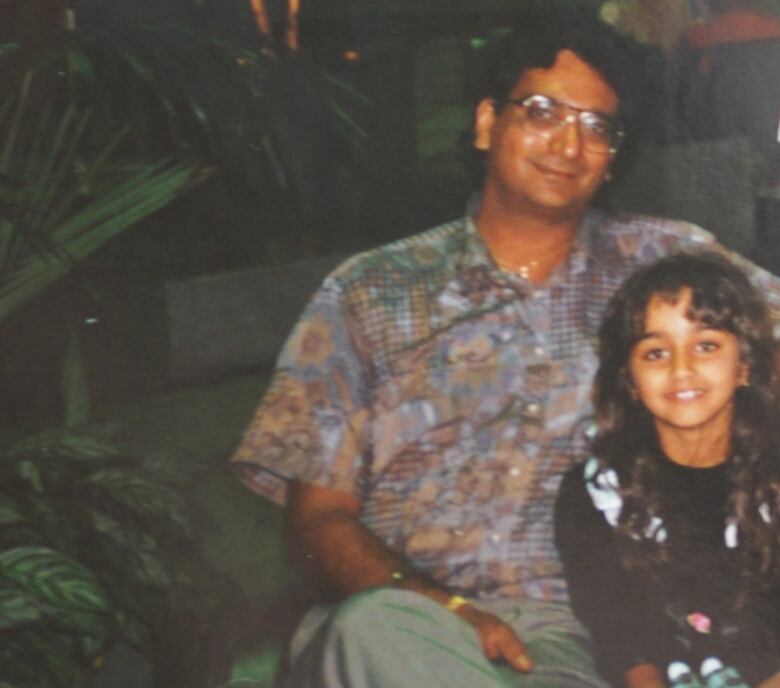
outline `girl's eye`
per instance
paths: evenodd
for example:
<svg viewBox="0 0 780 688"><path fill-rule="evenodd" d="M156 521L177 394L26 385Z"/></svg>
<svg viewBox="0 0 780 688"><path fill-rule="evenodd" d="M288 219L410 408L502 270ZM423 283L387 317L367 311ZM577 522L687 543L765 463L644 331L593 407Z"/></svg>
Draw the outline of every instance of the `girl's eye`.
<svg viewBox="0 0 780 688"><path fill-rule="evenodd" d="M647 349L642 355L642 358L647 361L651 362L661 360L665 357L666 353L664 349L658 348Z"/></svg>
<svg viewBox="0 0 780 688"><path fill-rule="evenodd" d="M713 341L704 341L697 343L696 348L697 351L705 353L710 353L716 351L720 348L718 343Z"/></svg>

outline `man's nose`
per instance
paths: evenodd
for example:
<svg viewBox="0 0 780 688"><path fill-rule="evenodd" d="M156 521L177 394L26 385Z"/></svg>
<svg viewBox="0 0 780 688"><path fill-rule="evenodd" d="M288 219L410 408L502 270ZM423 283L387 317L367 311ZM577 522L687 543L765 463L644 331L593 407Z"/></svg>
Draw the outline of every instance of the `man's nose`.
<svg viewBox="0 0 780 688"><path fill-rule="evenodd" d="M579 156L582 151L582 139L579 127L579 122L576 115L569 115L561 121L560 127L553 136L553 145L557 151L566 158L573 159Z"/></svg>

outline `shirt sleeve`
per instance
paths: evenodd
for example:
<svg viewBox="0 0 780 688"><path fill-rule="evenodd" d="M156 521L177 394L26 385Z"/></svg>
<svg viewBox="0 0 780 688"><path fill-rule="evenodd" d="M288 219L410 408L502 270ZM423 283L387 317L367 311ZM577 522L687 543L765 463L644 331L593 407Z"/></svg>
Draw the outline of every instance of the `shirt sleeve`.
<svg viewBox="0 0 780 688"><path fill-rule="evenodd" d="M775 339L780 340L780 278L757 265L738 253L724 246L717 241L712 234L695 225L679 222L675 224L684 226L686 230L681 233L683 248L706 248L716 251L728 259L746 274L752 283L763 297L768 305L774 328Z"/></svg>
<svg viewBox="0 0 780 688"><path fill-rule="evenodd" d="M780 278L764 269L759 267L743 256L716 243L717 249L745 273L764 299L769 309L774 333L775 340L780 342Z"/></svg>
<svg viewBox="0 0 780 688"><path fill-rule="evenodd" d="M635 265L649 262L678 251L700 250L705 249L719 253L743 270L750 280L763 296L769 308L774 328L775 339L780 340L780 278L755 264L746 258L719 243L711 233L696 225L685 221L631 215L617 222L617 237L618 249L624 260L634 261Z"/></svg>
<svg viewBox="0 0 780 688"><path fill-rule="evenodd" d="M623 566L614 541L614 532L601 513L594 506L587 492L582 467L578 465L568 472L562 482L555 508L556 542L565 571L572 608L576 616L589 630L595 643L597 663L602 674L617 686L624 685L624 673L633 666L646 662L657 664L659 659L656 655L657 649L665 641L654 631L653 621L647 611L651 603L645 598L649 593L646 587L634 584Z"/></svg>
<svg viewBox="0 0 780 688"><path fill-rule="evenodd" d="M365 365L355 344L358 326L345 307L341 286L335 278L329 276L304 312L284 346L268 390L231 461L242 480L253 490L280 504L285 503L288 481L296 480L354 494L359 493L361 472L368 454L369 393L366 382Z"/></svg>

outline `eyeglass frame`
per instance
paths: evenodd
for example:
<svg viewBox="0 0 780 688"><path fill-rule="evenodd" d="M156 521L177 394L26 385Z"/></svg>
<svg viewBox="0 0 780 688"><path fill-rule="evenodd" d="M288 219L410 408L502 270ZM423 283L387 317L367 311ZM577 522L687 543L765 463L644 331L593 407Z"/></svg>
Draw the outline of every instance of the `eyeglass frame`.
<svg viewBox="0 0 780 688"><path fill-rule="evenodd" d="M578 133L583 139L583 145L591 152L615 155L619 149L625 134L619 119L601 112L577 107L557 100L543 94L531 94L521 99L515 98L507 98L495 99L495 103L500 106L504 104L511 104L523 108L525 112L529 106L529 101L536 99L542 99L553 105L561 106L574 111L574 114L570 114L559 120L555 128L549 131L559 130L566 124L577 123ZM615 129L612 145L603 151L589 149L585 144L586 140L580 129L583 114L597 117L610 123ZM543 133L535 130L531 132L536 135Z"/></svg>

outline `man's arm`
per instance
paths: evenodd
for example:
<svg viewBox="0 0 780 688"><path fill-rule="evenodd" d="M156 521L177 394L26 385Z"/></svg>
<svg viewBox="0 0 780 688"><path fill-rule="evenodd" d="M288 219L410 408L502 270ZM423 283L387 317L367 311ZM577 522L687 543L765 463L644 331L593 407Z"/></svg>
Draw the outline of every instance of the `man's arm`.
<svg viewBox="0 0 780 688"><path fill-rule="evenodd" d="M344 596L371 588L392 585L424 595L444 606L452 600L453 594L412 569L408 563L385 547L359 520L362 503L352 494L296 481L290 484L287 510L288 524L293 545L315 566L317 571L338 594ZM453 611L476 629L485 654L490 659L502 659L519 671L530 671L532 662L522 643L511 628L494 615L467 604L463 604Z"/></svg>

